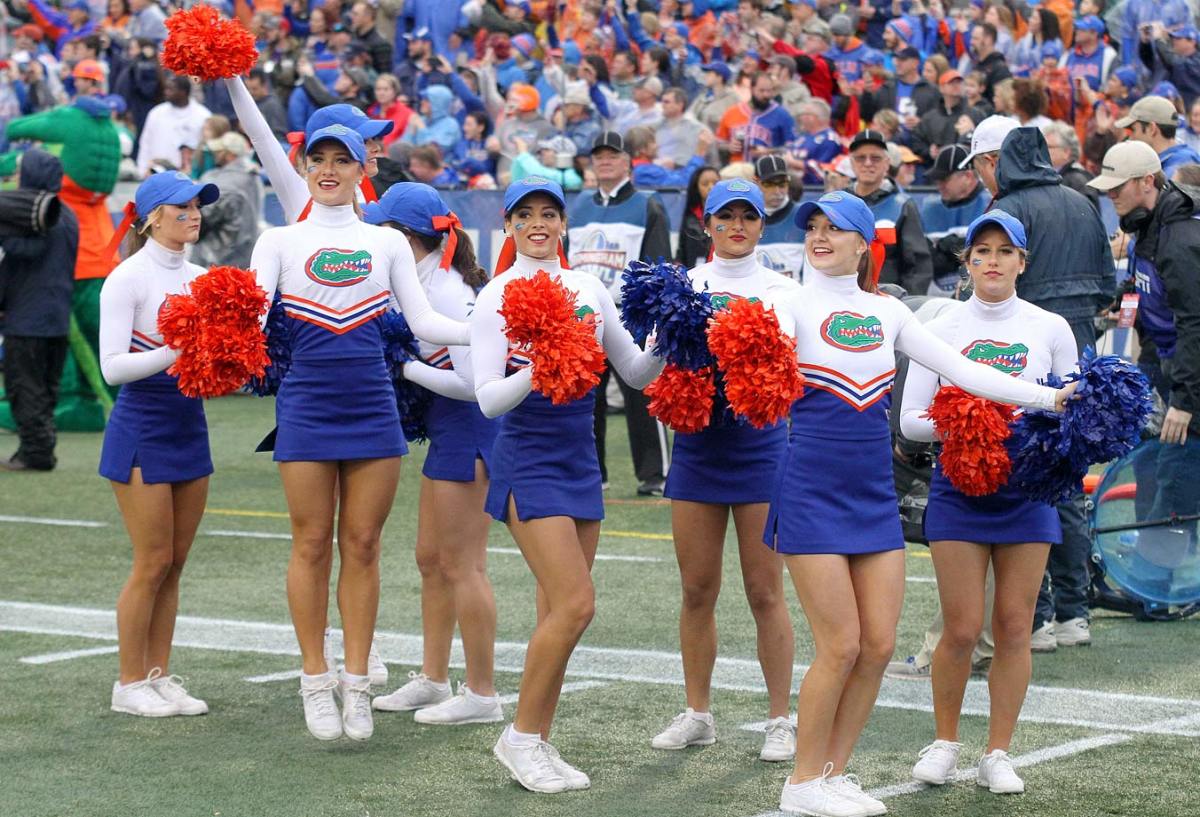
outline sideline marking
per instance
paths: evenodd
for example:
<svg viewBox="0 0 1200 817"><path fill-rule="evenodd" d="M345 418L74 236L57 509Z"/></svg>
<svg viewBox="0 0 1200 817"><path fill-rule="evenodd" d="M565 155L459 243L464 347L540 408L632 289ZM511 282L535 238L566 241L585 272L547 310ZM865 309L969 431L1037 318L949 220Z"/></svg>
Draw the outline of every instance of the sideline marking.
<svg viewBox="0 0 1200 817"><path fill-rule="evenodd" d="M1071 688L1030 685L1020 721L1093 728L1101 731L1200 737L1200 700L1169 698ZM178 647L293 656L300 654L291 625L179 615L174 643ZM566 674L578 679L682 686L682 658L675 652L582 646L576 648ZM0 630L116 641L115 614L110 610L31 603L0 601ZM764 694L765 686L757 660L718 656L714 669L712 688ZM927 712L932 710L930 685L884 678L878 707ZM383 658L390 664L419 665L422 659L422 636L377 630L375 637ZM524 664L525 643L498 641L495 646L495 669L504 672L521 672ZM970 681L962 708L965 715L987 715L989 711L986 681ZM459 667L464 660L460 640L453 643L451 660ZM807 668L796 666L797 678Z"/></svg>
<svg viewBox="0 0 1200 817"><path fill-rule="evenodd" d="M34 665L40 665L71 660L78 658L99 655L115 654L119 649L115 646L98 647L33 655L19 658L19 662Z"/></svg>
<svg viewBox="0 0 1200 817"><path fill-rule="evenodd" d="M39 517L0 515L0 522L24 524L33 524L90 528L101 528L108 527L108 523L98 521L63 519Z"/></svg>

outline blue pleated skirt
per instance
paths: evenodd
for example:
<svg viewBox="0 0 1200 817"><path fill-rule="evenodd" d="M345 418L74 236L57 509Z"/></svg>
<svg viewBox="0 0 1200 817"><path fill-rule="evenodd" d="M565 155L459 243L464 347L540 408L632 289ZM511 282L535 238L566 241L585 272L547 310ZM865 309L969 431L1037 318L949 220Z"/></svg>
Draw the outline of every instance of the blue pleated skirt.
<svg viewBox="0 0 1200 817"><path fill-rule="evenodd" d="M787 447L787 424L782 422L768 428L758 429L748 424L736 423L709 427L695 434L675 433L671 461L664 493L670 499L726 505L769 502L772 497L775 479Z"/></svg>
<svg viewBox="0 0 1200 817"><path fill-rule="evenodd" d="M395 394L383 358L357 358L293 360L290 369L281 384L276 399L276 429L273 457L275 461L322 461L368 459L403 456L408 450L401 428Z"/></svg>
<svg viewBox="0 0 1200 817"><path fill-rule="evenodd" d="M99 465L99 475L116 482L129 483L132 467L140 467L144 483L170 483L183 482L207 476L213 472L205 413L202 400L185 396L179 392L176 378L162 371L147 378L122 385L105 429Z"/></svg>
<svg viewBox="0 0 1200 817"><path fill-rule="evenodd" d="M989 545L1040 542L1057 544L1062 542L1062 530L1057 510L1052 506L1027 499L1014 488L1007 485L991 495L975 497L967 496L956 489L944 475L940 466L935 465L923 522L925 538L930 541L948 540L972 542Z"/></svg>
<svg viewBox="0 0 1200 817"><path fill-rule="evenodd" d="M593 392L564 406L553 406L549 399L533 392L519 405L500 419L492 456L493 463L485 511L498 521L507 521L509 496L513 497L519 521L557 516L600 521L604 516L602 486L594 435L593 421L595 400Z"/></svg>
<svg viewBox="0 0 1200 817"><path fill-rule="evenodd" d="M425 413L425 424L429 438L429 446L422 470L423 475L429 479L462 482L474 482L476 459L482 459L490 476L493 469L493 449L498 429L499 421L485 417L475 403L435 395Z"/></svg>
<svg viewBox="0 0 1200 817"><path fill-rule="evenodd" d="M784 554L865 554L905 548L892 472L891 442L889 438L850 440L802 435L792 432L777 480L764 536L767 545Z"/></svg>

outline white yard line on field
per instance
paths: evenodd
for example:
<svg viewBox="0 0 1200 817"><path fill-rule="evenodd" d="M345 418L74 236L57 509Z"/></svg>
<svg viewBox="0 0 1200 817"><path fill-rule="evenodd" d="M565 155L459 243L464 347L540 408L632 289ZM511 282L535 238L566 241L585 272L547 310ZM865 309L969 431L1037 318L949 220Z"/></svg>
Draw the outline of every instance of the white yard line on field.
<svg viewBox="0 0 1200 817"><path fill-rule="evenodd" d="M48 653L22 657L18 659L22 664L39 665L66 661L90 656L114 654L119 650L116 646L106 646Z"/></svg>

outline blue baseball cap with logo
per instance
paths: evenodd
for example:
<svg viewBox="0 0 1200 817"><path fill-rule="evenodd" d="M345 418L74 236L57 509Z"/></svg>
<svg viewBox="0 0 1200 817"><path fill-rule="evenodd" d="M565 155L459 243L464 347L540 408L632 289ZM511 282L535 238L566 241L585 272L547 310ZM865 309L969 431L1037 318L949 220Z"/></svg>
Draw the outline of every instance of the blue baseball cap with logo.
<svg viewBox="0 0 1200 817"><path fill-rule="evenodd" d="M566 206L565 197L561 185L544 177L533 175L512 183L506 188L504 198L504 213L510 213L522 199L535 193L543 193L550 196L565 210Z"/></svg>
<svg viewBox="0 0 1200 817"><path fill-rule="evenodd" d="M817 200L804 202L796 210L795 223L802 230L807 230L810 218L818 210L828 217L831 222L840 229L859 233L868 243L875 239L875 219L870 209L862 199L845 191L837 191L824 194Z"/></svg>
<svg viewBox="0 0 1200 817"><path fill-rule="evenodd" d="M703 72L713 72L719 74L722 78L724 82L728 83L732 76L732 70L726 63L715 61L700 65Z"/></svg>
<svg viewBox="0 0 1200 817"><path fill-rule="evenodd" d="M1099 16L1093 15L1087 15L1074 20L1074 28L1077 30L1089 31L1097 33L1104 33L1105 29L1105 25L1103 21Z"/></svg>
<svg viewBox="0 0 1200 817"><path fill-rule="evenodd" d="M433 227L433 219L438 216L447 216L451 211L435 189L423 183L401 182L391 186L377 202L368 204L364 209L364 221L376 225L391 222L431 238L442 233Z"/></svg>
<svg viewBox="0 0 1200 817"><path fill-rule="evenodd" d="M369 118L357 107L344 102L320 108L311 115L305 125L306 144L314 132L335 124L342 125L357 131L364 140L380 138L394 130L394 122L390 120L377 120Z"/></svg>
<svg viewBox="0 0 1200 817"><path fill-rule="evenodd" d="M177 171L171 171L152 175L137 188L134 201L138 218L145 218L156 208L165 204L180 206L184 205L198 197L201 207L216 202L220 195L218 187L213 183L199 184L184 173Z"/></svg>
<svg viewBox="0 0 1200 817"><path fill-rule="evenodd" d="M306 142L306 154L311 152L318 143L325 141L335 141L344 146L361 166L366 164L366 148L362 137L356 130L340 124L333 124L313 132Z"/></svg>
<svg viewBox="0 0 1200 817"><path fill-rule="evenodd" d="M706 199L704 212L706 216L715 213L724 207L734 202L739 201L745 202L758 212L760 217L765 218L765 206L763 194L760 187L752 182L742 179L734 179L717 182L710 191Z"/></svg>
<svg viewBox="0 0 1200 817"><path fill-rule="evenodd" d="M1003 210L995 209L976 218L968 227L966 238L967 247L972 245L978 233L988 226L998 226L1006 233L1013 245L1021 249L1027 249L1027 239L1025 229L1019 220Z"/></svg>
<svg viewBox="0 0 1200 817"><path fill-rule="evenodd" d="M1042 60L1050 59L1059 60L1064 50L1058 40L1054 40L1043 43L1040 54Z"/></svg>
<svg viewBox="0 0 1200 817"><path fill-rule="evenodd" d="M1185 26L1170 33L1170 37L1174 39L1188 39L1194 41L1200 41L1200 32L1194 26Z"/></svg>

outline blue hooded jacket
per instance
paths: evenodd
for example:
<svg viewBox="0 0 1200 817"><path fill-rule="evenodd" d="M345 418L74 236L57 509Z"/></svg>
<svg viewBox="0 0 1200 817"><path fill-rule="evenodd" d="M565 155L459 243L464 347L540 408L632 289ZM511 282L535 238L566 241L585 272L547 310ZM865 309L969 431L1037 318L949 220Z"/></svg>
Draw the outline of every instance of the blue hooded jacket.
<svg viewBox="0 0 1200 817"><path fill-rule="evenodd" d="M423 128L415 133L405 135L404 140L417 145L436 143L441 147L444 153L451 153L462 136L461 126L450 110L455 96L445 85L431 85L421 92L423 97L429 101L431 110Z"/></svg>

